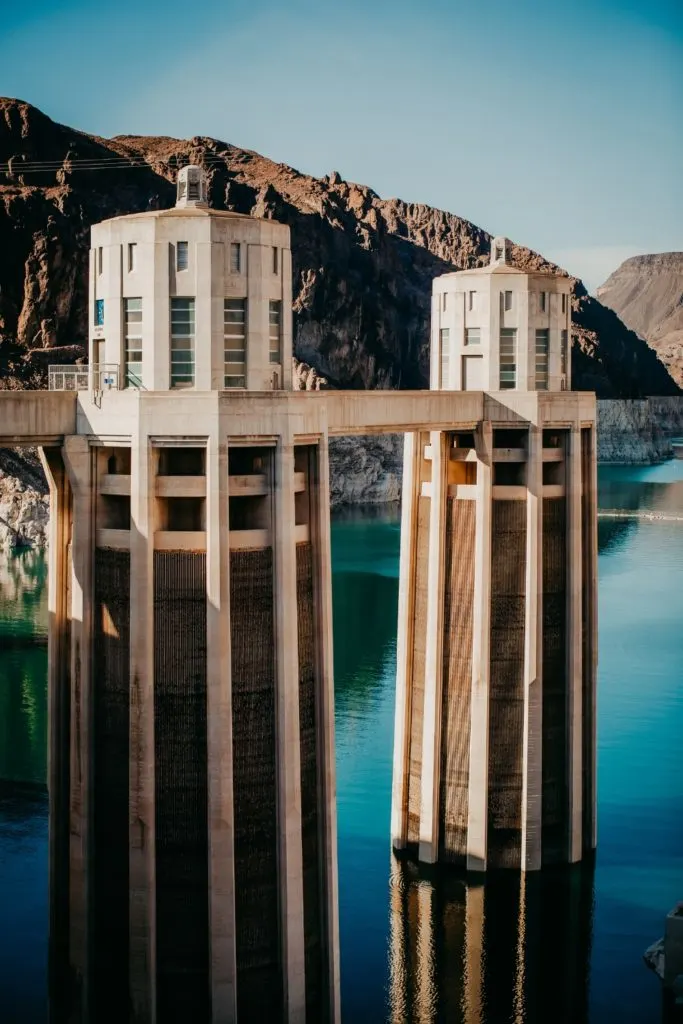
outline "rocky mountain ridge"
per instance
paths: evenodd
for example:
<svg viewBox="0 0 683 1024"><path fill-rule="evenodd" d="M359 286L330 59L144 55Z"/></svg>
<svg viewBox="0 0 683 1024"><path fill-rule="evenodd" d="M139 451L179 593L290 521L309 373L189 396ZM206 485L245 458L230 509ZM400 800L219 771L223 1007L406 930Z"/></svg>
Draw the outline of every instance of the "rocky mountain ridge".
<svg viewBox="0 0 683 1024"><path fill-rule="evenodd" d="M254 153L205 136L183 141L164 137L122 136L106 140L57 124L33 107L18 100L0 99L0 377L24 386L39 381L48 362L68 362L83 354L87 331L87 265L90 224L114 215L172 206L176 169L189 162L201 163L208 171L212 206L289 223L292 235L296 356L314 371L302 371L302 386L315 387L320 376L335 386L356 388L419 387L427 384L431 280L445 271L482 265L488 259L491 237L486 231L451 213L397 199L383 199L366 186L346 182L336 173L317 179ZM573 278L572 320L574 385L608 397L677 394L679 390L653 352L608 309L587 294L581 282ZM558 268L527 248L515 244L512 255L517 266L538 270Z"/></svg>
<svg viewBox="0 0 683 1024"><path fill-rule="evenodd" d="M636 256L624 261L597 291L597 296L604 305L614 310L627 326L647 341L679 385L683 386L683 251Z"/></svg>

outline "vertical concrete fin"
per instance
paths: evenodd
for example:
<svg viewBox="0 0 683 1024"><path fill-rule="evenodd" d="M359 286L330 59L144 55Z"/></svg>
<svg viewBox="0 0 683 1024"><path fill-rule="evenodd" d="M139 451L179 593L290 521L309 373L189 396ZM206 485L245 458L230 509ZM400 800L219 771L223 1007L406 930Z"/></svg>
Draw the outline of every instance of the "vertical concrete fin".
<svg viewBox="0 0 683 1024"><path fill-rule="evenodd" d="M469 766L467 857L467 869L473 871L485 871L487 862L488 761L491 594L491 514L492 492L492 427L490 421L482 421L475 435L477 462L474 595L472 651L472 681Z"/></svg>
<svg viewBox="0 0 683 1024"><path fill-rule="evenodd" d="M234 860L231 627L230 614L228 460L227 444L221 436L210 437L207 452L207 556L206 560L207 586L207 729L209 828L209 905L211 1010L213 1024L234 1024L237 1018L236 1001L236 978Z"/></svg>
<svg viewBox="0 0 683 1024"><path fill-rule="evenodd" d="M583 812L582 808L583 790L583 735L582 682L582 593L583 577L582 540L582 448L580 427L577 423L570 430L567 457L566 487L567 491L567 552L568 574L567 600L568 680L568 778L569 820L568 837L569 841L568 860L574 862L581 860L583 849Z"/></svg>
<svg viewBox="0 0 683 1024"><path fill-rule="evenodd" d="M341 1024L338 884L337 853L336 779L334 712L333 644L329 475L329 456L327 435L323 433L317 447L314 468L315 479L312 491L312 512L311 519L314 560L314 591L316 610L318 681L317 679L319 749L322 753L319 767L320 791L323 800L322 817L323 854L324 860L323 882L326 937L330 1024Z"/></svg>
<svg viewBox="0 0 683 1024"><path fill-rule="evenodd" d="M430 437L432 468L429 527L427 612L422 761L420 828L419 837L419 860L433 864L438 858L439 788L439 776L441 765L441 734L443 659L444 560L445 550L445 516L449 435L440 431L432 431Z"/></svg>
<svg viewBox="0 0 683 1024"><path fill-rule="evenodd" d="M71 592L72 613L71 638L71 777L70 815L71 846L70 859L71 960L82 987L81 1005L87 1018L91 1006L92 912L92 778L92 627L94 524L95 506L93 480L93 456L87 437L71 436L65 439L63 456L73 496L72 565Z"/></svg>
<svg viewBox="0 0 683 1024"><path fill-rule="evenodd" d="M150 449L146 433L139 429L133 440L131 453L130 606L130 772L129 807L130 877L130 977L131 999L135 1018L151 1024L156 1023L156 888L155 853L155 753L154 730L154 632L153 577L155 453Z"/></svg>
<svg viewBox="0 0 683 1024"><path fill-rule="evenodd" d="M408 820L409 751L410 747L412 676L415 606L415 567L419 488L420 445L418 432L406 433L404 441L400 547L397 646L397 664L391 823L391 838L393 847L398 850L405 848L408 837Z"/></svg>
<svg viewBox="0 0 683 1024"><path fill-rule="evenodd" d="M276 677L276 715L279 839L279 873L284 979L285 1018L288 1024L302 1024L305 1020L305 959L303 913L299 708L299 667L298 662L294 466L294 448L291 432L280 436L275 455L274 529Z"/></svg>
<svg viewBox="0 0 683 1024"><path fill-rule="evenodd" d="M66 989L65 980L68 976L69 896L69 823L70 679L70 621L69 586L67 576L70 571L68 548L71 530L71 490L60 449L40 449L39 454L50 490L50 512L48 562L48 760L49 826L49 1000L57 1016L66 1016Z"/></svg>
<svg viewBox="0 0 683 1024"><path fill-rule="evenodd" d="M542 555L543 517L542 513L543 467L543 430L536 426L530 426L527 461L526 599L525 614L524 683L524 720L521 861L522 871L540 870L542 855L542 634L543 626Z"/></svg>

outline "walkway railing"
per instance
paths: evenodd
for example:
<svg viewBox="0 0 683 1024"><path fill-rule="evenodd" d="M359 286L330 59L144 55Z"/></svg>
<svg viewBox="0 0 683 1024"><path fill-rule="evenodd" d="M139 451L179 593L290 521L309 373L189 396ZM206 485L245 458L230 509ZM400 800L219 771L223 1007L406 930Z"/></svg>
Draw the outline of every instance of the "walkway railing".
<svg viewBox="0 0 683 1024"><path fill-rule="evenodd" d="M67 391L93 391L118 390L121 385L119 364L80 365L71 364L67 365L49 365L48 370L48 390Z"/></svg>

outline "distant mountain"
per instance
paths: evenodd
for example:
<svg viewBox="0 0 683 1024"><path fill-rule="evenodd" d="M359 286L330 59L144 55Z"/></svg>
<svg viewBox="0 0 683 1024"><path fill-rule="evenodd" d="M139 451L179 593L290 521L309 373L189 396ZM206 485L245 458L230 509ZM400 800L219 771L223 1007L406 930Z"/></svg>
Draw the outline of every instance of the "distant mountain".
<svg viewBox="0 0 683 1024"><path fill-rule="evenodd" d="M202 136L185 141L162 137L118 137L107 141L55 123L35 108L18 100L0 99L0 376L15 384L36 382L48 362L68 362L83 353L87 335L87 267L90 224L115 215L173 206L176 169L189 161L204 165L209 173L212 206L280 220L291 226L294 282L295 355L334 385L354 388L421 387L428 383L430 296L432 278L450 270L484 265L489 256L491 235L454 214L396 199L383 200L368 187L344 181L336 172L319 179L230 144ZM607 308L588 295L582 283L574 278L572 311L574 385L607 397L678 393L678 389L657 356ZM539 255L519 245L513 247L513 260L522 268L542 269L554 266Z"/></svg>
<svg viewBox="0 0 683 1024"><path fill-rule="evenodd" d="M614 310L626 325L645 339L666 366L679 385L683 386L683 251L632 257L624 262L596 292L603 304Z"/></svg>

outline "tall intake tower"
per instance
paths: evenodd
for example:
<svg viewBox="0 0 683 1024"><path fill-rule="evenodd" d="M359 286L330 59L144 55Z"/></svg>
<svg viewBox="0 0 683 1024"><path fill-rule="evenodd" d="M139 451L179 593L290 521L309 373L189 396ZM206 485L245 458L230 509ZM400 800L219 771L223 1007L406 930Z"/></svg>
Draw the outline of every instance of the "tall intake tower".
<svg viewBox="0 0 683 1024"><path fill-rule="evenodd" d="M90 265L90 392L80 392L76 427L60 447L44 448L52 492L50 698L51 889L54 977L73 979L55 1020L163 1022L339 1021L329 514L326 433L307 429L290 409L292 336L290 238L286 225L208 209L204 174L199 167L181 170L175 209L114 218L93 227Z"/></svg>
<svg viewBox="0 0 683 1024"><path fill-rule="evenodd" d="M596 462L594 396L571 395L569 352L570 286L568 278L552 273L524 273L510 264L507 239L494 239L488 267L444 275L433 282L430 385L434 391L486 392L483 419L448 430L406 434L403 483L392 839L395 850L414 850L423 862L453 862L475 872L495 868L539 869L544 865L578 861L595 846L596 529Z"/></svg>

